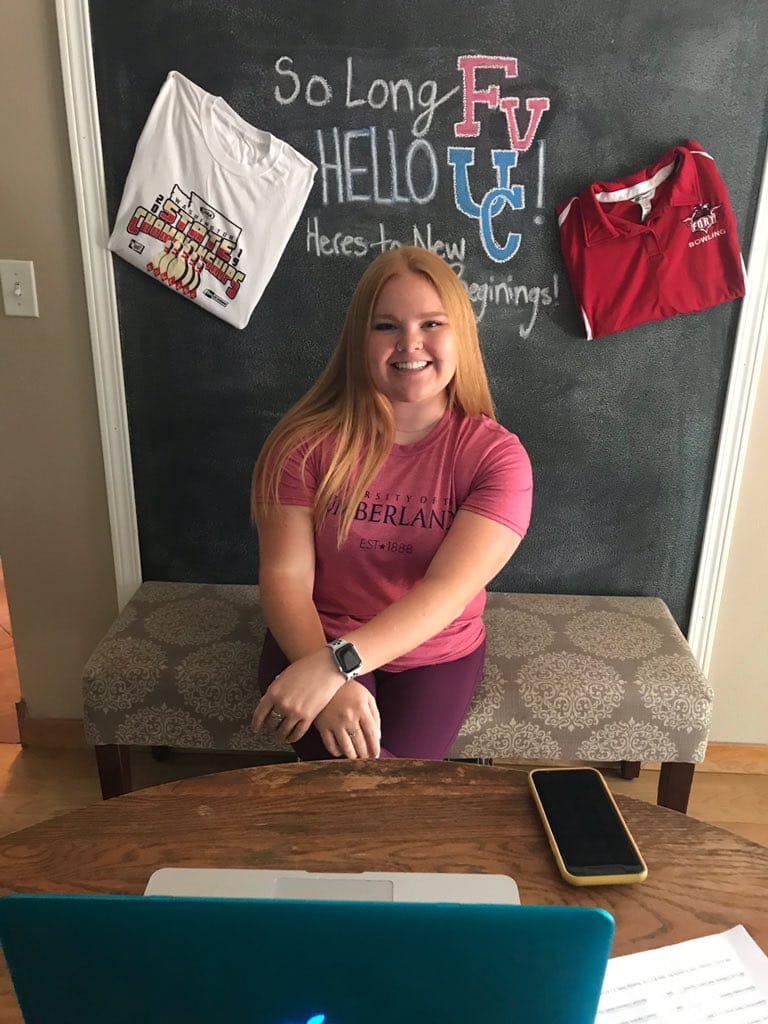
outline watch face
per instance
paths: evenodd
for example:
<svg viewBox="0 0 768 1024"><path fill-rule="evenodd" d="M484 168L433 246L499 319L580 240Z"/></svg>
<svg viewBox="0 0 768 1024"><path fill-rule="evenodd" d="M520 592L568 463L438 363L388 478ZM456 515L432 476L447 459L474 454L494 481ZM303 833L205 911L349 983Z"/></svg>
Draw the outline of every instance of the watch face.
<svg viewBox="0 0 768 1024"><path fill-rule="evenodd" d="M340 666L345 673L353 672L361 666L361 659L353 644L346 643L335 650L335 656Z"/></svg>

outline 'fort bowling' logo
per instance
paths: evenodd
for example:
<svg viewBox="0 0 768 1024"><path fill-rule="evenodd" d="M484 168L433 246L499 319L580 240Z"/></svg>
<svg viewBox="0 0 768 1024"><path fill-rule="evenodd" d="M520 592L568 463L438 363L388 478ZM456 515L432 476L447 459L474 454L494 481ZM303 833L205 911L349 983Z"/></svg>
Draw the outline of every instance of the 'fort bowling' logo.
<svg viewBox="0 0 768 1024"><path fill-rule="evenodd" d="M707 233L717 222L716 211L720 209L720 205L713 206L709 203L702 203L695 206L690 217L684 219L684 223L689 224L692 233L700 232Z"/></svg>

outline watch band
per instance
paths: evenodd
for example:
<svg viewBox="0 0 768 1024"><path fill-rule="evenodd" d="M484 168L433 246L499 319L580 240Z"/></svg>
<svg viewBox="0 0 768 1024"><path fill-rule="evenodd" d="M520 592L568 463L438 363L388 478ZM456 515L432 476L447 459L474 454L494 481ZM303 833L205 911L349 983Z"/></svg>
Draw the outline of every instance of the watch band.
<svg viewBox="0 0 768 1024"><path fill-rule="evenodd" d="M342 638L338 638L327 644L334 662L339 671L347 681L355 679L359 673L362 666L362 660L358 651L354 644Z"/></svg>

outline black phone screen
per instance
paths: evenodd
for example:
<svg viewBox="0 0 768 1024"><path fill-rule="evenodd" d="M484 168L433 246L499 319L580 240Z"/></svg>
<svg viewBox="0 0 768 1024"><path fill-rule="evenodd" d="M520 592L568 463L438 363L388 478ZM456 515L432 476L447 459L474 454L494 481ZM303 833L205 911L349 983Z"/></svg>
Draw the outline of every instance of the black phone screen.
<svg viewBox="0 0 768 1024"><path fill-rule="evenodd" d="M589 770L564 770L534 771L532 779L567 870L576 876L634 874L642 871L644 866L638 857L622 821L605 790L601 779L596 772Z"/></svg>

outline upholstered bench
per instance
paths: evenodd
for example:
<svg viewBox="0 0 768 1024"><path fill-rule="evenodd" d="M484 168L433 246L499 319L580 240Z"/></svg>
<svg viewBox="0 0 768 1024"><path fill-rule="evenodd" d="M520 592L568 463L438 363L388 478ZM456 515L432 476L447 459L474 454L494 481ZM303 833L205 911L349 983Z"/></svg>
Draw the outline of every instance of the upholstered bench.
<svg viewBox="0 0 768 1024"><path fill-rule="evenodd" d="M713 695L663 600L650 597L606 597L489 593L485 617L489 643L485 675L449 757L458 759L620 762L626 778L638 774L641 761L661 763L658 802L685 812L695 764L704 759ZM140 587L91 656L84 670L84 715L87 740L95 747L104 797L130 791L129 749L133 746L267 753L284 756L292 751L270 734L253 734L248 723L258 698L255 675L265 628L257 586L146 582Z"/></svg>

